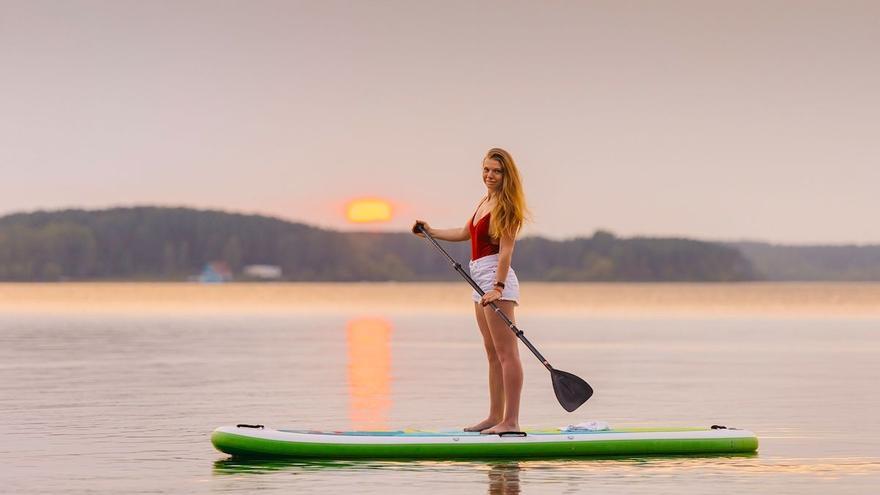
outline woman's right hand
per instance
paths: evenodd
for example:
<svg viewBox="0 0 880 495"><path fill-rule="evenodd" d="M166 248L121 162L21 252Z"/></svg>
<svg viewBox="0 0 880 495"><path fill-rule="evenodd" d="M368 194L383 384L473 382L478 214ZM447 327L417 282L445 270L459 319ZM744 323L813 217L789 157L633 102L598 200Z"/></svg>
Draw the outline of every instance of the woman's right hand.
<svg viewBox="0 0 880 495"><path fill-rule="evenodd" d="M420 220L416 220L412 228L412 232L416 235L424 238L424 234L417 228L421 224L424 230L430 234L431 233L431 229L427 222Z"/></svg>

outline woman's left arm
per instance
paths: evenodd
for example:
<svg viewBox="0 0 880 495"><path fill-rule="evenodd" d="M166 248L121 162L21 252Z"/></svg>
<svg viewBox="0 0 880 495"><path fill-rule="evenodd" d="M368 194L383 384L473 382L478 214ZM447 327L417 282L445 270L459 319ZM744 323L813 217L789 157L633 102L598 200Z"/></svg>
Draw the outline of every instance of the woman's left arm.
<svg viewBox="0 0 880 495"><path fill-rule="evenodd" d="M495 282L504 282L512 262L512 257L515 244L515 236L502 236L499 247L499 260Z"/></svg>
<svg viewBox="0 0 880 495"><path fill-rule="evenodd" d="M502 235L499 245L499 260L496 275L495 282L504 282L507 278L507 274L510 268L515 244L515 236L511 235ZM481 299L481 304L484 306L491 302L501 298L503 290L496 286L493 290L488 291Z"/></svg>

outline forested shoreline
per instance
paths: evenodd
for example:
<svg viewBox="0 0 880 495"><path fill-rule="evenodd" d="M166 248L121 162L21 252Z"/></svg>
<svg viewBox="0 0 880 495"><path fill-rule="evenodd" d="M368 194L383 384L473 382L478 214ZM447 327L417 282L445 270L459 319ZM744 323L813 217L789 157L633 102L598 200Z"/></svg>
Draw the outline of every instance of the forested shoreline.
<svg viewBox="0 0 880 495"><path fill-rule="evenodd" d="M186 280L211 262L222 262L236 275L247 265L274 265L281 268L283 281L410 281L453 280L456 276L444 259L417 238L408 233L349 233L327 230L270 217L184 208L134 207L99 210L71 210L22 213L0 217L0 281L119 280ZM737 246L678 238L619 238L608 232L598 231L593 236L560 241L531 236L517 241L515 267L521 279L549 281L645 281L731 282L770 279L766 253L751 244L750 249L763 254L761 270ZM464 263L469 256L467 243L446 244L452 255Z"/></svg>

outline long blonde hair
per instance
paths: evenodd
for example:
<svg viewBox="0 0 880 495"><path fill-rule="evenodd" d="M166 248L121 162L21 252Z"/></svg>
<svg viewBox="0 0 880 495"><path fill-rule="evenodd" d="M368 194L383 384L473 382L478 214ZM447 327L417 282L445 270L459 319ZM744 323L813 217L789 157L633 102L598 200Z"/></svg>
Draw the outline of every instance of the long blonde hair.
<svg viewBox="0 0 880 495"><path fill-rule="evenodd" d="M514 237L518 234L529 214L526 204L523 188L519 172L511 155L502 148L492 148L486 154L485 159L492 159L498 161L502 168L502 185L497 195L495 204L491 212L490 231L490 237L500 239L503 234L508 234Z"/></svg>

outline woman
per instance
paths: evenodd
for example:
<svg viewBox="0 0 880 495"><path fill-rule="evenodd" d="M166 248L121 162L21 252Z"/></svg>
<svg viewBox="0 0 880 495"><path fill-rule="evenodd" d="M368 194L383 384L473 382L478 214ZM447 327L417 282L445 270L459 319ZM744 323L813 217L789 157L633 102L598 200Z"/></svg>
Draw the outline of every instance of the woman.
<svg viewBox="0 0 880 495"><path fill-rule="evenodd" d="M433 229L423 220L417 220L415 225L423 224L425 230L435 238L448 241L471 241L472 253L469 273L485 293L482 297L474 290L473 295L475 313L489 362L489 382L490 404L488 418L464 430L492 434L519 430L519 410L523 376L516 336L488 304L494 302L514 322L514 307L518 304L519 292L518 281L511 264L516 236L524 223L527 212L520 176L513 159L507 151L495 147L488 151L482 162L482 178L488 192L478 205L475 212L462 229Z"/></svg>

